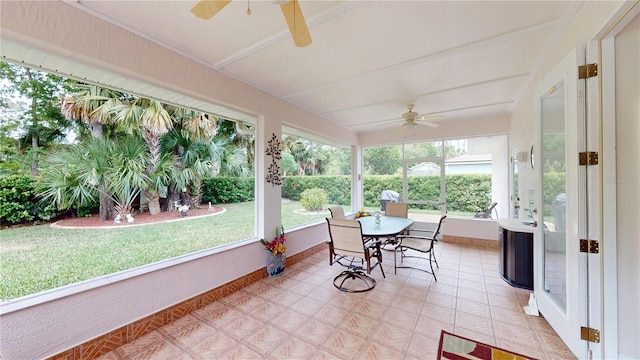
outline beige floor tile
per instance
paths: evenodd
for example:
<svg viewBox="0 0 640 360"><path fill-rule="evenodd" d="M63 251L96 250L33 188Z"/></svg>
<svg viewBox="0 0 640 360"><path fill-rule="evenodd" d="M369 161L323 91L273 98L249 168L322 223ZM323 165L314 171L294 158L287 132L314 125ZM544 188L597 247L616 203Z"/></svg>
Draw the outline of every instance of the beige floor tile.
<svg viewBox="0 0 640 360"><path fill-rule="evenodd" d="M189 352L193 354L197 354L204 359L217 357L239 346L240 342L234 339L230 336L221 332L214 333L211 333L208 337L188 348Z"/></svg>
<svg viewBox="0 0 640 360"><path fill-rule="evenodd" d="M386 323L412 331L414 329L418 319L419 315L413 312L403 311L405 310L401 309L391 307L387 311L382 318L382 321Z"/></svg>
<svg viewBox="0 0 640 360"><path fill-rule="evenodd" d="M367 342L364 346L360 348L359 352L352 358L355 360L383 360L402 359L403 353L384 345L373 342Z"/></svg>
<svg viewBox="0 0 640 360"><path fill-rule="evenodd" d="M295 332L299 327L310 319L310 317L306 315L299 313L295 310L287 309L277 316L268 322L280 330L290 333Z"/></svg>
<svg viewBox="0 0 640 360"><path fill-rule="evenodd" d="M197 322L191 325L177 329L165 335L166 337L170 339L175 343L184 348L190 347L200 342L213 335L218 333L218 331L210 326L203 322ZM158 330L160 333L167 331L166 326Z"/></svg>
<svg viewBox="0 0 640 360"><path fill-rule="evenodd" d="M373 275L379 282L372 291L357 294L343 293L333 286L332 280L343 268L339 266L329 266L325 254L316 254L289 267L283 276L261 280L102 356L101 360L128 359L346 359L435 359L442 330L539 359L576 359L542 316L534 317L525 315L522 308L527 302L530 291L511 287L497 275L498 251L439 242L436 246L436 254L442 267L436 273L439 281L434 281L431 275L419 271L400 269L398 275L393 274L393 252L384 252L386 279L376 268Z"/></svg>
<svg viewBox="0 0 640 360"><path fill-rule="evenodd" d="M491 318L491 314L490 307L483 303L469 300L462 298L457 298L456 309L459 312L463 312L483 317L487 318Z"/></svg>
<svg viewBox="0 0 640 360"><path fill-rule="evenodd" d="M337 330L330 336L328 340L324 342L323 347L331 352L346 358L353 358L367 342L366 339L346 331L342 330Z"/></svg>
<svg viewBox="0 0 640 360"><path fill-rule="evenodd" d="M320 346L329 339L330 336L337 331L336 327L329 325L317 319L311 318L303 324L300 327L295 333L302 339L307 342L316 346Z"/></svg>
<svg viewBox="0 0 640 360"><path fill-rule="evenodd" d="M420 314L424 303L423 301L414 299L412 298L406 297L404 293L400 292L394 299L391 304L391 307L415 314Z"/></svg>
<svg viewBox="0 0 640 360"><path fill-rule="evenodd" d="M245 345L242 344L225 353L220 356L216 356L215 359L228 360L255 360L264 359L264 356L253 350ZM202 357L202 360L208 360L213 358Z"/></svg>
<svg viewBox="0 0 640 360"><path fill-rule="evenodd" d="M294 336L291 336L286 339L272 351L269 355L270 358L277 359L304 359L311 358L317 351L316 347Z"/></svg>
<svg viewBox="0 0 640 360"><path fill-rule="evenodd" d="M415 337L416 333L433 339L439 340L442 330L453 333L454 327L453 323L447 323L435 320L422 316L418 320L414 332Z"/></svg>
<svg viewBox="0 0 640 360"><path fill-rule="evenodd" d="M475 315L459 311L457 311L456 316L454 332L457 333L460 328L471 330L494 338L494 332L493 327L492 320L488 318Z"/></svg>
<svg viewBox="0 0 640 360"><path fill-rule="evenodd" d="M415 357L421 359L436 359L439 343L439 338L435 339L418 334L414 334L410 342L407 352L407 354Z"/></svg>
<svg viewBox="0 0 640 360"><path fill-rule="evenodd" d="M421 316L438 321L449 324L453 325L454 323L456 310L449 307L445 307L429 303L424 306L422 310Z"/></svg>
<svg viewBox="0 0 640 360"><path fill-rule="evenodd" d="M378 320L356 313L351 315L343 322L338 325L338 327L346 331L359 336L365 338L378 326L379 322Z"/></svg>
<svg viewBox="0 0 640 360"><path fill-rule="evenodd" d="M379 343L398 351L405 352L409 344L412 333L412 331L385 323L381 323L369 336L369 340Z"/></svg>
<svg viewBox="0 0 640 360"><path fill-rule="evenodd" d="M234 322L228 324L223 328L219 329L239 340L251 334L259 329L265 325L265 323L252 317L248 315L243 316Z"/></svg>
<svg viewBox="0 0 640 360"><path fill-rule="evenodd" d="M265 355L272 351L289 336L289 334L270 325L268 325L250 334L241 340L241 342L258 352Z"/></svg>

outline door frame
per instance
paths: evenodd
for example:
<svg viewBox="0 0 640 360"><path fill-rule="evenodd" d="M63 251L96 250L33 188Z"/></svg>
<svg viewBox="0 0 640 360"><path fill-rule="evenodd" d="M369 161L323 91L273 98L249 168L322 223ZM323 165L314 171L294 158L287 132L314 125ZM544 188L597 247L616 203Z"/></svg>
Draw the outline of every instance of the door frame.
<svg viewBox="0 0 640 360"><path fill-rule="evenodd" d="M618 269L617 246L616 181L609 181L616 175L616 132L614 124L616 120L616 90L615 38L640 12L640 6L638 1L622 4L618 10L596 35L590 44L590 48L599 48L597 52L587 54L589 62L597 62L599 67L598 78L600 89L599 108L591 110L600 112L597 121L588 125L593 126L598 126L600 130L600 159L601 167L599 175L600 181L600 219L601 223L600 232L601 245L600 270L601 276L597 285L601 290L599 301L602 308L600 321L601 331L601 354L594 354L594 358L608 359L619 357L618 344L618 288L617 283ZM608 126L603 125L606 118Z"/></svg>

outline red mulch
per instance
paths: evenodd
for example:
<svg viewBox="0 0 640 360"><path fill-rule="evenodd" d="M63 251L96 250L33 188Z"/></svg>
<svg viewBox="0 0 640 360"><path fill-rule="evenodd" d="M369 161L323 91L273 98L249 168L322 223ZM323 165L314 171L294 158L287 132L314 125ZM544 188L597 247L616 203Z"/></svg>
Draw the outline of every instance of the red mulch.
<svg viewBox="0 0 640 360"><path fill-rule="evenodd" d="M115 224L113 219L106 221L101 221L98 215L94 215L90 217L80 217L63 219L55 223L56 226L73 227L85 227L108 226L113 226L124 227L134 225L156 223L184 218L178 211L166 211L155 215L151 215L147 212L133 214L135 221L129 224L126 220L122 220L120 224ZM200 209L190 209L186 218L210 215L221 212L225 209L214 205L212 208L204 207Z"/></svg>

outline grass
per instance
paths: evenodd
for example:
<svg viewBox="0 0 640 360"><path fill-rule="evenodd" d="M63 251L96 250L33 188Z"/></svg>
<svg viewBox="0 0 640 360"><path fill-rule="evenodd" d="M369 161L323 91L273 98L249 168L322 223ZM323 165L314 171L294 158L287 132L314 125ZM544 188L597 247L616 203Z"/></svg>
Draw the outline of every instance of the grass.
<svg viewBox="0 0 640 360"><path fill-rule="evenodd" d="M255 202L237 204L225 204L226 212L220 215L134 227L107 229L52 229L47 225L13 228L0 231L0 302L136 267L253 237L255 233ZM301 214L293 212L302 208L298 201L282 202L282 221L285 228L326 218L327 213Z"/></svg>

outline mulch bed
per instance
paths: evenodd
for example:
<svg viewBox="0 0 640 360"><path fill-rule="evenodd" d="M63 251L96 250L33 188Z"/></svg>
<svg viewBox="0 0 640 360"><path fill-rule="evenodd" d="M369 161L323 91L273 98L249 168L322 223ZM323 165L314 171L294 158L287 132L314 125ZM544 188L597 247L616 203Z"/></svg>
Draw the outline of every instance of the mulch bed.
<svg viewBox="0 0 640 360"><path fill-rule="evenodd" d="M165 211L155 215L151 215L147 212L140 213L136 213L133 215L135 220L133 223L128 223L125 219L119 224L115 224L113 219L105 221L101 221L98 215L94 215L90 217L80 217L63 219L56 222L51 226L60 227L102 227L106 226L123 227L145 224L149 224L181 219L206 216L222 212L224 208L216 206L212 206L211 208L205 207L198 209L189 209L187 217L183 216L177 211Z"/></svg>

